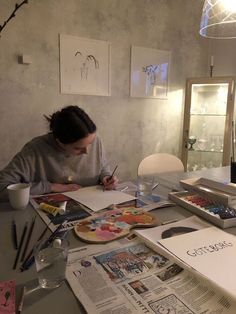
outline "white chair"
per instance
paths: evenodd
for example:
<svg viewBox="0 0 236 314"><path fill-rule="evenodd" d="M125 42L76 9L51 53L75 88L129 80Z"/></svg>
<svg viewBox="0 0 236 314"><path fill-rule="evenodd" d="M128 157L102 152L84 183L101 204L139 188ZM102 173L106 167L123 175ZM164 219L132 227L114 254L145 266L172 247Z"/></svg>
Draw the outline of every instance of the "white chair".
<svg viewBox="0 0 236 314"><path fill-rule="evenodd" d="M180 172L184 171L184 167L182 162L180 159L173 155L165 153L155 153L144 158L140 163L138 167L138 176L143 175L150 175L162 173L175 172Z"/></svg>

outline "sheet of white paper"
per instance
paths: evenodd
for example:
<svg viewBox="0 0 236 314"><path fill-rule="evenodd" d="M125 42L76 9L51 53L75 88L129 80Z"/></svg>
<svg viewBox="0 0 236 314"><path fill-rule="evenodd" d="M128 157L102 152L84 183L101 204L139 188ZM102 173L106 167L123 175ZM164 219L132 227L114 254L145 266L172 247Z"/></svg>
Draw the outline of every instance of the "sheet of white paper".
<svg viewBox="0 0 236 314"><path fill-rule="evenodd" d="M80 190L62 193L73 199L86 206L95 212L105 208L113 204L118 204L135 199L136 199L136 197L116 190L107 191L109 190L104 191L102 186L96 185L98 186L94 186L78 189Z"/></svg>
<svg viewBox="0 0 236 314"><path fill-rule="evenodd" d="M227 291L236 297L236 269L235 265L236 255L236 237L215 227L210 227L204 229L170 238L161 240L159 241L162 245L185 263L198 271Z"/></svg>

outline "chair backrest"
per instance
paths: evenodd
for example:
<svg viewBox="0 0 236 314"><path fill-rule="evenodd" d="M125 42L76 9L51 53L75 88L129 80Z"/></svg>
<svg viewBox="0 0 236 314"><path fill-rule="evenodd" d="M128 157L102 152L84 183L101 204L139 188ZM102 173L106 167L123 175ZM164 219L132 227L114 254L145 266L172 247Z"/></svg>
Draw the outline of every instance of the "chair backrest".
<svg viewBox="0 0 236 314"><path fill-rule="evenodd" d="M180 159L173 155L165 153L157 153L148 156L143 159L140 163L138 167L138 175L146 175L162 173L166 172L173 172L184 171L184 167L182 162Z"/></svg>

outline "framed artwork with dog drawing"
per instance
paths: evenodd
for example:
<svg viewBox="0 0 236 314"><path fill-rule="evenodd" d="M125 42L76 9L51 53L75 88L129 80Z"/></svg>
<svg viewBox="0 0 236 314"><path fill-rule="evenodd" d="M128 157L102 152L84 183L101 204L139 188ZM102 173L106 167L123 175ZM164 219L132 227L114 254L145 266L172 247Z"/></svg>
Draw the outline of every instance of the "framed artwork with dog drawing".
<svg viewBox="0 0 236 314"><path fill-rule="evenodd" d="M165 99L167 98L168 88L169 73L170 63L170 52L168 51L160 50L149 48L135 46L131 46L131 61L130 94L131 97L158 98Z"/></svg>

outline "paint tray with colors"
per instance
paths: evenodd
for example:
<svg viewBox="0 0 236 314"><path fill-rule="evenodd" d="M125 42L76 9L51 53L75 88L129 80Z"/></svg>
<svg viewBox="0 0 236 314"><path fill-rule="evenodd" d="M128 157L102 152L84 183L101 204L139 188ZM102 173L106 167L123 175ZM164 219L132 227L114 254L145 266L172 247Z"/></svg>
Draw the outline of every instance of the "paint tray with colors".
<svg viewBox="0 0 236 314"><path fill-rule="evenodd" d="M180 192L173 192L169 193L169 198L176 203L196 214L202 217L223 229L229 227L236 226L236 211L232 208L223 204L219 201L201 194L194 191L184 191Z"/></svg>

